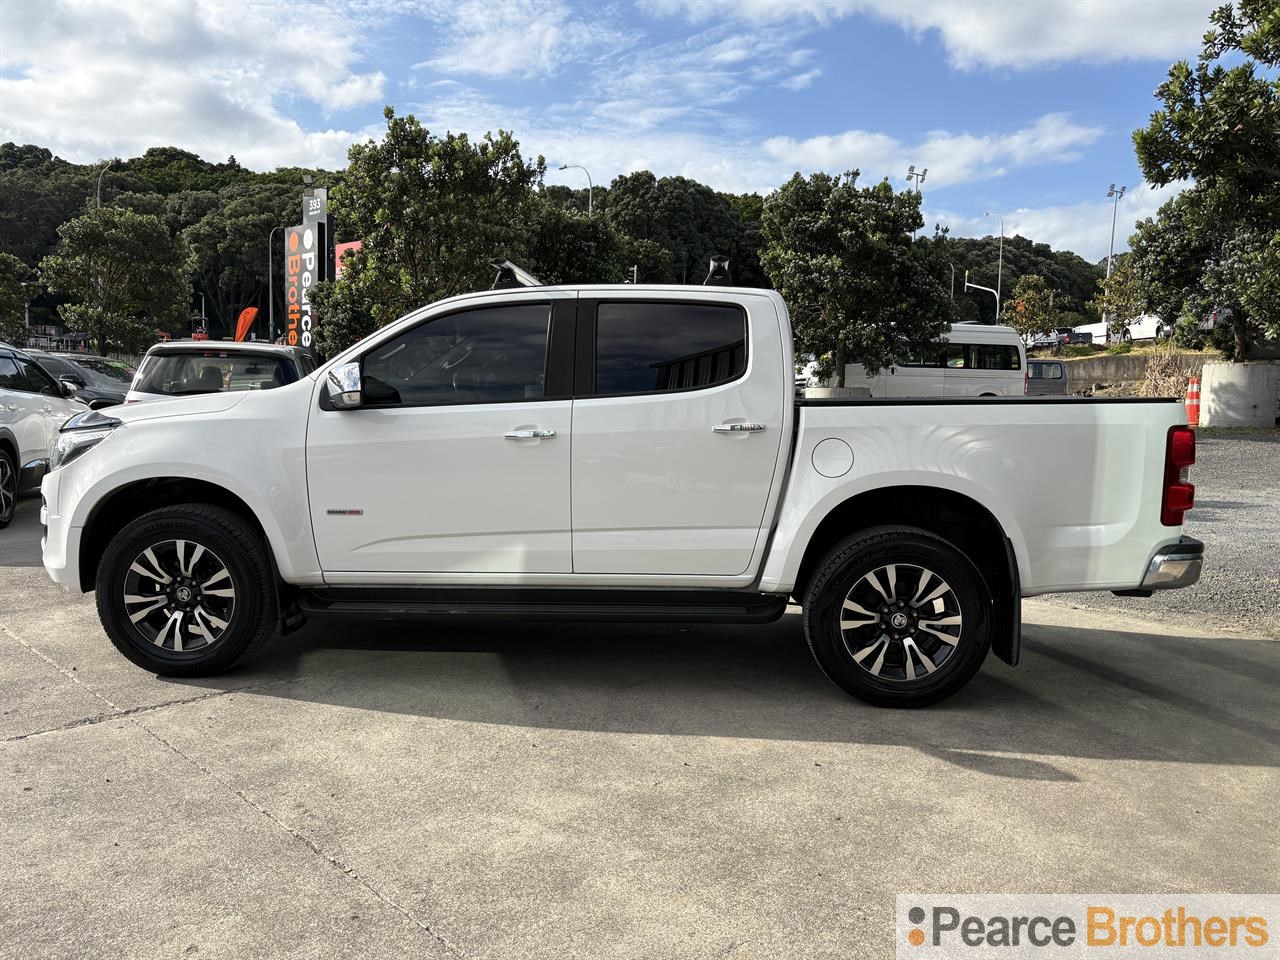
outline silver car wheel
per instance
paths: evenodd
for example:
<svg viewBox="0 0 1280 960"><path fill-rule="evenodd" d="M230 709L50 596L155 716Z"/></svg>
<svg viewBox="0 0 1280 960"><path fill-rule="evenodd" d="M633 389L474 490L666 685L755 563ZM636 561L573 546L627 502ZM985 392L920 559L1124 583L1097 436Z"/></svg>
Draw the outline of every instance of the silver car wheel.
<svg viewBox="0 0 1280 960"><path fill-rule="evenodd" d="M175 653L203 652L221 640L232 621L235 611L235 588L229 569L220 557L203 545L191 540L170 539L157 542L140 551L127 570L122 588L124 609L135 631L147 642L161 649Z"/></svg>
<svg viewBox="0 0 1280 960"><path fill-rule="evenodd" d="M879 567L865 574L853 584L842 605L839 622L841 638L850 658L863 670L880 680L906 682L923 679L941 669L952 657L963 636L963 617L956 593L942 577L927 568L909 564L892 564Z"/></svg>
<svg viewBox="0 0 1280 960"><path fill-rule="evenodd" d="M17 482L16 475L7 458L0 457L0 519L7 519L14 509L17 493Z"/></svg>

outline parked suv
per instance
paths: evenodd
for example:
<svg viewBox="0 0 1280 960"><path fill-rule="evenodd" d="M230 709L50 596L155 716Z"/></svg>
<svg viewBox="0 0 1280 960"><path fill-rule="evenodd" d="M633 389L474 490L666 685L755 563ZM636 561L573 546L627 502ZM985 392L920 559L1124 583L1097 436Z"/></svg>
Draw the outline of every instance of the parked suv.
<svg viewBox="0 0 1280 960"><path fill-rule="evenodd" d="M295 382L314 371L316 365L313 355L299 348L253 342L215 342L207 341L161 342L150 348L139 367L126 397L126 402L166 399L186 395L271 389Z"/></svg>
<svg viewBox="0 0 1280 960"><path fill-rule="evenodd" d="M70 353L49 353L38 350L26 350L27 354L31 357L48 373L57 380L75 385L77 389L76 397L94 410L123 402L136 371L133 367L121 361L95 355Z"/></svg>
<svg viewBox="0 0 1280 960"><path fill-rule="evenodd" d="M26 353L6 344L0 344L0 528L8 526L13 517L17 498L20 493L38 485L48 469L52 448L65 421L86 407L72 399L77 391L74 386L57 382Z"/></svg>

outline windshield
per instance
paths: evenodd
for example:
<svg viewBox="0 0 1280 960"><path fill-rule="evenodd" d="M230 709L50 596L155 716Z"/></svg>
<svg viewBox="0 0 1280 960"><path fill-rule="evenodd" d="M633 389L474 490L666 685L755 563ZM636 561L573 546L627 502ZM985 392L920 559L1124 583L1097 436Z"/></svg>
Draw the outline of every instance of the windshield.
<svg viewBox="0 0 1280 960"><path fill-rule="evenodd" d="M175 396L217 392L271 389L295 381L297 377L293 364L284 358L240 353L234 354L211 350L198 353L158 353L145 358L139 370L132 389L139 392Z"/></svg>
<svg viewBox="0 0 1280 960"><path fill-rule="evenodd" d="M125 384L131 383L136 372L134 368L123 362L103 357L94 357L87 356L74 358L73 363L87 370L101 380L107 380Z"/></svg>

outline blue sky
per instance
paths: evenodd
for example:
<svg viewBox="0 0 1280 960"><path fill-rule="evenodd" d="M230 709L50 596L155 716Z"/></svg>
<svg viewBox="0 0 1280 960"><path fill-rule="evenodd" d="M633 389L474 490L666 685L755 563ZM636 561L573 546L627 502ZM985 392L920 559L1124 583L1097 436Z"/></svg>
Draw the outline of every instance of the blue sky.
<svg viewBox="0 0 1280 960"><path fill-rule="evenodd" d="M1130 187L1120 207L1119 246L1135 218L1151 214L1174 190L1151 191L1141 184L1129 137L1155 107L1153 93L1174 59L1196 55L1212 1L1168 0L650 0L634 4L531 0L335 0L321 4L20 0L8 3L0 40L0 139L43 143L73 161L135 155L153 144L176 144L216 160L232 154L254 169L294 163L341 167L347 144L379 133L383 103L417 115L432 128L479 134L499 126L514 131L526 152L547 157L549 183L585 184L581 171L555 171L560 162L584 164L599 184L634 169L691 176L721 189L769 191L794 171L860 169L867 180L887 176L902 186L908 163L929 169L923 188L927 218L965 236L996 231L985 210L1004 213L1007 229L1097 258L1105 255L1110 221L1109 182Z"/></svg>

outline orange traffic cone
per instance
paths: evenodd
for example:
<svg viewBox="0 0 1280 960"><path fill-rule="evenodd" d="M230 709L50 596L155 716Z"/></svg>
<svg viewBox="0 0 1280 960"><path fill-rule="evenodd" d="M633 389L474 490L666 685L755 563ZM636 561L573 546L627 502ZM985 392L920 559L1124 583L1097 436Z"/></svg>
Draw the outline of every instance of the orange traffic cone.
<svg viewBox="0 0 1280 960"><path fill-rule="evenodd" d="M1198 427L1200 408L1200 379L1197 375L1189 378L1185 403L1189 425L1193 427Z"/></svg>

